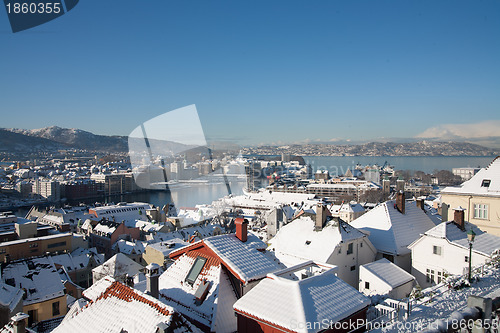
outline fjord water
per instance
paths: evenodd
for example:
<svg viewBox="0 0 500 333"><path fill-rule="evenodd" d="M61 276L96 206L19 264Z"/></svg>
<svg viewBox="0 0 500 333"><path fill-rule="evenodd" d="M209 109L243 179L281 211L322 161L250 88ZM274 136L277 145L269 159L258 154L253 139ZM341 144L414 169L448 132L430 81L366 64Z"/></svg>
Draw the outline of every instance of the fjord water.
<svg viewBox="0 0 500 333"><path fill-rule="evenodd" d="M482 156L477 157L463 156L427 156L423 157L419 156L304 156L305 162L311 165L313 172L317 170L328 170L331 175L343 175L348 169L353 170L357 164L364 166L377 164L382 167L385 162L393 166L395 170L403 170L422 171L427 173L431 173L435 170L452 170L452 168L465 167L485 167L494 159L494 155L486 157Z"/></svg>

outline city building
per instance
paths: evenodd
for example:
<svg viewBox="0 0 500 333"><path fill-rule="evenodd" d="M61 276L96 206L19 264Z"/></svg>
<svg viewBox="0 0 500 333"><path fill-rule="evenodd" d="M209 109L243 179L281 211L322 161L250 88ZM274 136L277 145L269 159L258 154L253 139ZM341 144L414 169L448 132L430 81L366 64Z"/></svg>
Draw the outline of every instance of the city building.
<svg viewBox="0 0 500 333"><path fill-rule="evenodd" d="M478 266L483 264L488 260L492 258L493 254L500 249L500 237L483 231L476 226L465 221L464 209L456 209L454 215L454 219L451 221L444 222L427 231L413 243L409 245L412 255L412 275L415 276L419 284L424 288L441 282L449 274L459 275L468 274L469 262L473 266ZM472 250L472 258L469 258L470 252L469 242L467 234L471 229L475 234Z"/></svg>
<svg viewBox="0 0 500 333"><path fill-rule="evenodd" d="M401 299L407 297L411 292L416 284L416 278L387 259L383 258L371 263L365 264L360 266L359 286L358 290L367 296L378 295L384 295L393 299Z"/></svg>
<svg viewBox="0 0 500 333"><path fill-rule="evenodd" d="M57 234L39 237L21 239L7 242L0 243L0 262L29 258L44 255L49 253L62 252L66 251L69 252L72 250L72 235L69 233L60 233L62 234Z"/></svg>
<svg viewBox="0 0 500 333"><path fill-rule="evenodd" d="M160 276L159 283L160 300L175 308L184 316L203 331L212 332L233 332L237 330L236 318L234 315L233 304L262 280L269 273L285 268L272 254L265 251L266 244L252 234L246 232L248 222L241 219L236 219L236 234L226 234L206 238L170 253L170 258L176 261Z"/></svg>
<svg viewBox="0 0 500 333"><path fill-rule="evenodd" d="M361 331L366 318L366 313L371 302L369 298L360 293L335 275L335 266L309 261L304 263L270 274L234 304L234 308L237 318L237 331L241 333L268 332L329 332L354 331L359 327Z"/></svg>
<svg viewBox="0 0 500 333"><path fill-rule="evenodd" d="M54 333L64 333L71 332L76 333L99 332L150 332L154 333L179 332L196 332L196 328L179 315L173 307L166 305L154 297L109 278L93 286L92 293L84 294L89 300L74 304L60 325L53 330Z"/></svg>
<svg viewBox="0 0 500 333"><path fill-rule="evenodd" d="M452 173L455 175L459 176L465 181L470 179L481 169L479 168L468 167L465 167L461 168L452 168Z"/></svg>
<svg viewBox="0 0 500 333"><path fill-rule="evenodd" d="M500 157L496 157L487 167L480 170L471 178L463 183L458 187L447 187L441 191L441 199L442 203L448 205L448 207L453 208L461 206L466 209L465 217L466 221L477 225L480 229L495 235L500 236Z"/></svg>
<svg viewBox="0 0 500 333"><path fill-rule="evenodd" d="M359 276L359 265L371 262L375 259L377 252L365 234L341 220L327 218L326 214L316 213L316 221L306 216L294 220L281 228L274 238L270 240L268 250L273 251L278 259L286 265L290 266L311 260L338 266L337 276L357 289Z"/></svg>
<svg viewBox="0 0 500 333"><path fill-rule="evenodd" d="M23 312L29 315L28 327L40 321L47 320L65 315L67 310L67 302L64 285L54 264L49 257L40 257L11 262L3 267L1 279L6 284L24 290L23 303Z"/></svg>
<svg viewBox="0 0 500 333"><path fill-rule="evenodd" d="M407 248L412 242L419 238L422 234L435 226L435 224L427 215L423 208L419 207L414 203L410 204L406 203L404 193L398 191L396 200L384 202L350 223L350 225L363 231L369 233L368 237L373 245L377 250L377 254L376 259L386 258L409 273L411 269L411 251Z"/></svg>

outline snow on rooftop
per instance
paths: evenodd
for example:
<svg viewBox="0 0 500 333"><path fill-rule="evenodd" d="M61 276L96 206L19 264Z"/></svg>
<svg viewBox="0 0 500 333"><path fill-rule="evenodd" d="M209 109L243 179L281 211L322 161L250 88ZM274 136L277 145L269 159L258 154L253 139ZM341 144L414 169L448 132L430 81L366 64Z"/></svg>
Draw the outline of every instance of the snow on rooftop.
<svg viewBox="0 0 500 333"><path fill-rule="evenodd" d="M346 318L370 305L370 300L335 275L331 269L316 275L299 280L280 277L281 273L270 274L235 303L234 310L242 314L296 332L316 332L324 329L324 325L320 327L313 325L293 325L299 323L334 323Z"/></svg>
<svg viewBox="0 0 500 333"><path fill-rule="evenodd" d="M171 307L162 303L155 298L133 289L125 285L115 281L105 289L101 295L67 318L53 331L54 333L61 332L121 332L126 331L130 333L135 332L147 332L156 333L158 328L158 324L164 324L166 328L171 324L175 310ZM185 328L186 332L190 328L189 326Z"/></svg>
<svg viewBox="0 0 500 333"><path fill-rule="evenodd" d="M327 262L337 245L342 241L347 241L365 237L367 236L363 233L345 222L339 222L332 220L328 222L321 231L315 231L315 222L309 217L301 217L284 226L280 229L274 238L270 240L270 249L274 249L277 257L284 262L289 262L293 264L307 260L312 260L322 262Z"/></svg>
<svg viewBox="0 0 500 333"><path fill-rule="evenodd" d="M216 311L215 307L218 304L219 284L221 277L226 279L225 275L222 271L218 261L208 259L200 273L193 284L188 283L185 279L197 257L202 256L207 257L200 253L194 253L192 254L184 254L178 259L160 276L159 281L160 299L165 303L175 308L182 314L189 318L198 322L207 327L211 327L215 318L213 316ZM200 285L203 283L203 280L210 284L206 298L200 305L195 305L195 294Z"/></svg>
<svg viewBox="0 0 500 333"><path fill-rule="evenodd" d="M410 281L415 280L415 277L410 274L388 260L383 258L374 262L366 264L360 266L360 270L364 268L388 284L392 288L396 288Z"/></svg>
<svg viewBox="0 0 500 333"><path fill-rule="evenodd" d="M103 264L99 266L92 269L93 276L98 279L105 276L109 275L115 278L124 278L126 275L133 276L137 275L144 267L131 259L122 253L118 253Z"/></svg>
<svg viewBox="0 0 500 333"><path fill-rule="evenodd" d="M4 306L9 308L11 312L15 309L16 305L21 301L23 295L23 291L19 288L8 285L0 281L0 305Z"/></svg>
<svg viewBox="0 0 500 333"><path fill-rule="evenodd" d="M162 253L165 256L167 256L173 251L188 245L190 244L178 238L171 239L173 240L159 242L148 244L146 248L149 247L157 251Z"/></svg>
<svg viewBox="0 0 500 333"><path fill-rule="evenodd" d="M253 280L257 280L264 277L269 273L283 268L284 266L277 260L263 254L259 249L265 249L266 245L255 235L249 233L247 242L242 242L233 234L228 234L210 237L203 240L206 245L219 256L219 257L237 276L245 284Z"/></svg>
<svg viewBox="0 0 500 333"><path fill-rule="evenodd" d="M440 192L444 194L447 193L470 194L492 196L500 196L500 158L496 157L486 168L483 168L479 171L470 179L461 184L459 187L447 187Z"/></svg>
<svg viewBox="0 0 500 333"><path fill-rule="evenodd" d="M408 204L405 205L405 214L400 213L395 206L395 201L388 201L381 204L350 223L353 226L362 230L370 232L369 239L378 251L396 255L403 255L411 253L407 246L417 239L424 233L435 226L431 219L425 214L423 210L414 205Z"/></svg>
<svg viewBox="0 0 500 333"><path fill-rule="evenodd" d="M27 290L26 294L27 298L23 301L25 306L31 304L37 303L64 295L64 286L54 264L46 257L36 258L13 262L5 266L2 271L2 278L5 283L11 282L18 288L23 288Z"/></svg>
<svg viewBox="0 0 500 333"><path fill-rule="evenodd" d="M467 237L467 233L472 228L476 234L473 246L473 251L487 256L491 256L493 252L500 249L500 237L487 233L481 230L473 224L465 222L465 230L461 230L452 220L447 222L444 222L426 232L425 235L426 235L438 238L445 238L451 243L467 249L469 248L469 243Z"/></svg>

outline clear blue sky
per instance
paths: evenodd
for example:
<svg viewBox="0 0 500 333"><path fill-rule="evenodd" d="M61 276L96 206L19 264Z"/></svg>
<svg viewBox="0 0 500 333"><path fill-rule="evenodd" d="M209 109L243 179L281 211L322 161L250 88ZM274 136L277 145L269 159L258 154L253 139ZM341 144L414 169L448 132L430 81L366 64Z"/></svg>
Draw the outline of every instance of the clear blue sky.
<svg viewBox="0 0 500 333"><path fill-rule="evenodd" d="M206 135L210 140L230 140L245 144L341 139L366 140L382 137L413 137L430 128L445 124L467 124L500 119L500 0L474 1L396 1L370 0L256 1L82 0L75 8L62 17L36 28L15 34L11 33L5 10L0 8L1 69L0 88L1 127L38 128L52 125L81 128L95 133L127 135L139 124L164 112L195 103Z"/></svg>

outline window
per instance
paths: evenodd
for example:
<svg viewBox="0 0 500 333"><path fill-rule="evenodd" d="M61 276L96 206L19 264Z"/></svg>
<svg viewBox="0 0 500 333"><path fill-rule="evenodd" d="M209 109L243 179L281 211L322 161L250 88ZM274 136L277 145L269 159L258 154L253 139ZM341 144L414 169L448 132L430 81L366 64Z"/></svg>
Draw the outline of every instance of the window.
<svg viewBox="0 0 500 333"><path fill-rule="evenodd" d="M356 268L356 266L351 266L350 269L352 271L354 271Z"/></svg>
<svg viewBox="0 0 500 333"><path fill-rule="evenodd" d="M488 219L488 205L486 204L474 204L474 218L481 219Z"/></svg>
<svg viewBox="0 0 500 333"><path fill-rule="evenodd" d="M370 289L370 285L369 282L365 282L365 289Z"/></svg>
<svg viewBox="0 0 500 333"><path fill-rule="evenodd" d="M482 187L486 187L488 188L490 186L491 180L487 179L483 179L481 186Z"/></svg>
<svg viewBox="0 0 500 333"><path fill-rule="evenodd" d="M443 279L444 281L444 273L442 272L437 272L437 281L438 285Z"/></svg>
<svg viewBox="0 0 500 333"><path fill-rule="evenodd" d="M185 281L186 281L192 285L196 280L203 267L207 260L206 258L202 257L197 257L187 276Z"/></svg>
<svg viewBox="0 0 500 333"><path fill-rule="evenodd" d="M28 316L29 314L28 322L28 326L31 326L38 321L37 314L37 310L28 310Z"/></svg>
<svg viewBox="0 0 500 333"><path fill-rule="evenodd" d="M427 269L426 272L426 282L429 283L435 283L435 271L430 269Z"/></svg>
<svg viewBox="0 0 500 333"><path fill-rule="evenodd" d="M465 256L465 262L468 263L469 261L469 257L467 256Z"/></svg>
<svg viewBox="0 0 500 333"><path fill-rule="evenodd" d="M441 255L442 253L442 248L439 246L433 246L433 254L437 255Z"/></svg>
<svg viewBox="0 0 500 333"><path fill-rule="evenodd" d="M353 253L353 243L349 243L348 245L347 254L348 255Z"/></svg>
<svg viewBox="0 0 500 333"><path fill-rule="evenodd" d="M59 305L59 301L52 303L52 315L55 316L60 314Z"/></svg>
<svg viewBox="0 0 500 333"><path fill-rule="evenodd" d="M47 248L51 248L64 246L66 245L66 241L62 242L61 242L49 244L48 243Z"/></svg>

